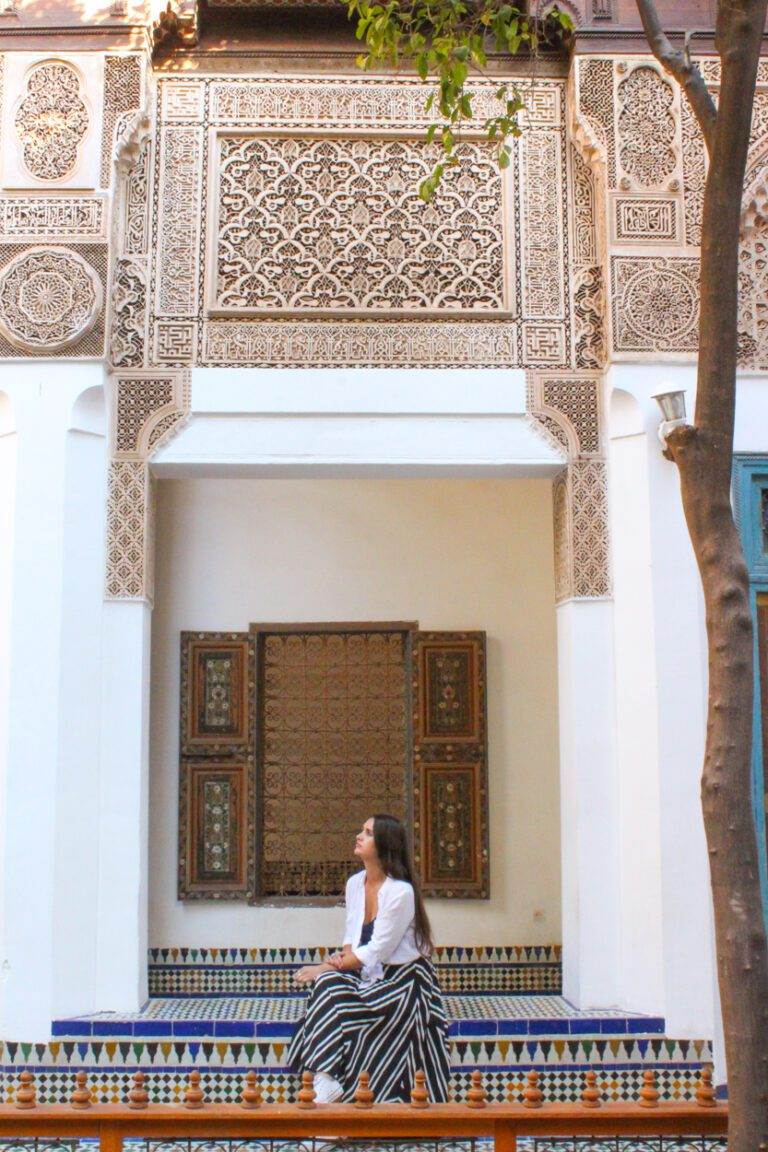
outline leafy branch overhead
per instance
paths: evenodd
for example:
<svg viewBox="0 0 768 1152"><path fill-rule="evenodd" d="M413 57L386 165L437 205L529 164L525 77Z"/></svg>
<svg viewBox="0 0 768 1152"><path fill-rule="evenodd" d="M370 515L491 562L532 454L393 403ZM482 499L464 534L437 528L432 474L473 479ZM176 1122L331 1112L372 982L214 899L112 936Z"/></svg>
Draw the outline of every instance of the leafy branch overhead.
<svg viewBox="0 0 768 1152"><path fill-rule="evenodd" d="M349 0L348 15L356 21L356 37L365 43L367 52L358 57L358 64L366 70L380 64L394 69L405 63L413 66L423 81L434 77L438 87L426 100L426 111L437 115L428 130L428 140L440 143L444 155L420 186L419 195L428 201L434 194L447 167L458 163L456 148L463 128L474 120L473 95L469 82L471 75L485 76L489 55L526 53L534 59L542 46L558 44L573 31L570 17L555 7L540 21L509 4L463 2L459 0L390 0L386 3L373 3L368 0ZM520 114L526 107L519 85L505 80L494 90L500 112L477 125L494 146L499 167L508 168L511 157L510 138L521 135Z"/></svg>

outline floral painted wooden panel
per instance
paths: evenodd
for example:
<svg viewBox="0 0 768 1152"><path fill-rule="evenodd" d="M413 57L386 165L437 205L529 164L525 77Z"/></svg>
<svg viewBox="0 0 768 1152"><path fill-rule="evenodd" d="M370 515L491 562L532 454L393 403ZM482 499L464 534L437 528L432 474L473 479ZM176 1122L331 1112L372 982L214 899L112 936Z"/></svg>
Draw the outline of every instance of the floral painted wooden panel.
<svg viewBox="0 0 768 1152"><path fill-rule="evenodd" d="M488 809L488 787L486 731L485 634L480 632L417 632L413 642L414 812L414 854L425 895L453 898L489 898Z"/></svg>

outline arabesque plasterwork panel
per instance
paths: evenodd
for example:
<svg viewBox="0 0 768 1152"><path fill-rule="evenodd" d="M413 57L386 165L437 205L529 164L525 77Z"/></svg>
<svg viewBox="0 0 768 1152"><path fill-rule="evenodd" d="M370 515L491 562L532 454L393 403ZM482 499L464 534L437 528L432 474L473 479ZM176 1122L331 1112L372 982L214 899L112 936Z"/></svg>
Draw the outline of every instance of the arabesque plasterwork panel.
<svg viewBox="0 0 768 1152"><path fill-rule="evenodd" d="M18 53L2 58L2 194L0 198L0 357L99 359L104 358L108 302L111 296L108 272L112 205L109 194L117 146L126 129L127 119L143 97L145 59L140 53Z"/></svg>
<svg viewBox="0 0 768 1152"><path fill-rule="evenodd" d="M418 195L419 184L431 174L435 150L425 141L226 135L217 139L215 213L209 310L232 315L383 314L499 314L507 310L503 175L483 144L467 144L462 148L458 166L449 168L433 200L426 204Z"/></svg>
<svg viewBox="0 0 768 1152"><path fill-rule="evenodd" d="M516 146L512 165L500 174L482 130L481 118L493 111L493 85L477 85L477 123L466 134L458 167L450 171L432 204L421 204L417 187L439 157L439 149L426 143L428 85L406 79L356 78L210 78L185 76L160 79L155 218L157 230L151 289L151 354L159 364L262 365L569 366L573 363L566 210L570 174L566 169L563 81L543 79L530 91L527 131Z"/></svg>
<svg viewBox="0 0 768 1152"><path fill-rule="evenodd" d="M601 250L600 263L609 298L607 333L612 359L635 360L670 357L693 360L697 347L699 254L707 156L697 122L679 88L651 57L576 57L569 85L569 129L580 163L573 161L576 208L571 210L577 253L585 251L586 177L580 167L586 168L593 182L596 226ZM761 371L768 369L768 326L764 320L766 234L760 203L768 152L768 65L760 62L744 197L744 222L740 269L740 366ZM717 99L720 62L711 57L699 61L704 78ZM574 295L574 330L581 322ZM586 366L576 334L578 364ZM587 275L579 268L577 280Z"/></svg>
<svg viewBox="0 0 768 1152"><path fill-rule="evenodd" d="M556 601L560 603L570 599L601 598L611 595L607 476L604 439L603 400L604 378L600 372L542 372L529 372L527 382L527 412L545 438L563 453L565 466L553 480L553 509Z"/></svg>

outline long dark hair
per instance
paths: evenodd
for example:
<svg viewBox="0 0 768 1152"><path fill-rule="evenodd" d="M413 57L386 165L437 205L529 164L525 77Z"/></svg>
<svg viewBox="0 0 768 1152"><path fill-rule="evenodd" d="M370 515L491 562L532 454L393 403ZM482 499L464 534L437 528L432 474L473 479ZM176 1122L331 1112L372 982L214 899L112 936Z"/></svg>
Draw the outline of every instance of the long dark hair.
<svg viewBox="0 0 768 1152"><path fill-rule="evenodd" d="M415 901L414 932L416 943L421 951L430 954L434 949L430 924L423 902L418 881L414 873L411 862L406 831L400 820L388 814L378 814L373 816L373 829L374 841L380 865L387 876L410 883L413 888Z"/></svg>

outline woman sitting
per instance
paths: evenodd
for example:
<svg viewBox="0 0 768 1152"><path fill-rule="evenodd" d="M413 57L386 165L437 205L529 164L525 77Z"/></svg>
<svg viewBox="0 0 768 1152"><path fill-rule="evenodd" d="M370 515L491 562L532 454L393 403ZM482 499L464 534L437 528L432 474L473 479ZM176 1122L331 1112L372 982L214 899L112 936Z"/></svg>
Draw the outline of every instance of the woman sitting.
<svg viewBox="0 0 768 1152"><path fill-rule="evenodd" d="M305 1016L292 1040L287 1058L294 1071L312 1070L317 1102L352 1101L361 1071L369 1072L370 1087L377 1102L409 1101L416 1071L424 1071L430 1099L435 1102L446 1101L449 1072L446 1017L441 994L430 956L433 948L429 923L410 863L405 829L400 821L386 814L368 818L356 840L355 853L365 868L350 877L346 885L346 925L342 949L322 964L301 968L296 977L299 983L312 983Z"/></svg>

